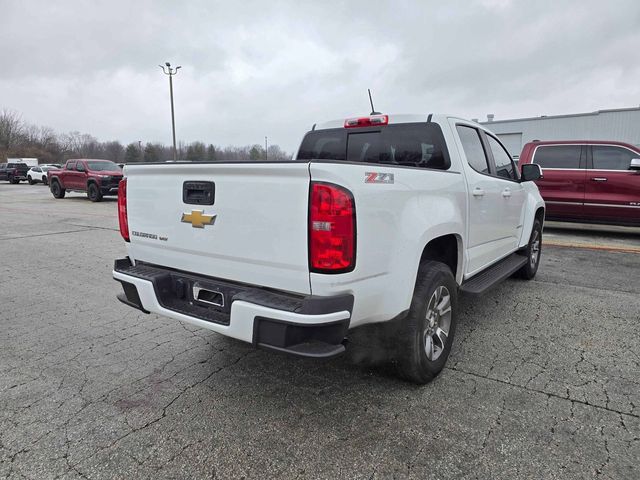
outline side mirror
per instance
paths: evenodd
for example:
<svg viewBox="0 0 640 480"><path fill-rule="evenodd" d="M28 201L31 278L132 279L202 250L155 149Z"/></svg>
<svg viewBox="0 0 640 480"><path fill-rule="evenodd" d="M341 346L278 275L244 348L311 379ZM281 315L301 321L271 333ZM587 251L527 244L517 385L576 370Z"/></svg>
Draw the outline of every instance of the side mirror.
<svg viewBox="0 0 640 480"><path fill-rule="evenodd" d="M522 165L521 174L521 181L523 182L530 181L534 181L543 178L542 169L538 164L533 163L531 164L526 164Z"/></svg>
<svg viewBox="0 0 640 480"><path fill-rule="evenodd" d="M629 169L632 170L640 170L640 158L633 158L635 159L631 159Z"/></svg>

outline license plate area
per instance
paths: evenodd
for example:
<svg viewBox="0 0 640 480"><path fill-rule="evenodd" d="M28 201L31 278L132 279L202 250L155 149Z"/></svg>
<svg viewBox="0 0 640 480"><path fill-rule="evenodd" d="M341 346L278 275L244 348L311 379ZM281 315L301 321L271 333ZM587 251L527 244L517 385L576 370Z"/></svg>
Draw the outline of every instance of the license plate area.
<svg viewBox="0 0 640 480"><path fill-rule="evenodd" d="M223 293L218 290L211 290L206 288L199 283L195 283L192 288L192 294L194 301L221 308L224 308L225 304L225 298Z"/></svg>
<svg viewBox="0 0 640 480"><path fill-rule="evenodd" d="M156 294L160 303L166 308L181 313L208 321L228 325L233 297L245 289L224 282L193 277L187 274L169 273L156 281Z"/></svg>
<svg viewBox="0 0 640 480"><path fill-rule="evenodd" d="M173 298L177 301L184 302L196 308L225 313L230 313L231 304L235 295L244 290L244 288L221 281L193 277L176 273L170 275L171 282L170 291Z"/></svg>

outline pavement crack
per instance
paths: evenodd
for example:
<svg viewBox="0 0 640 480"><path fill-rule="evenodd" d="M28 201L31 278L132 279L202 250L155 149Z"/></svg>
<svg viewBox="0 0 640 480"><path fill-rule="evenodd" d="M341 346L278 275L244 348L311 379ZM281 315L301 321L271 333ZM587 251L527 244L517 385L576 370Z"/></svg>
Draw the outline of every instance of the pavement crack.
<svg viewBox="0 0 640 480"><path fill-rule="evenodd" d="M58 232L54 232L39 234L20 236L0 238L0 241L4 241L20 239L29 238L41 237L45 236L60 235L75 233L86 232L97 227L89 227L79 230L73 230Z"/></svg>
<svg viewBox="0 0 640 480"><path fill-rule="evenodd" d="M632 413L624 412L603 406L591 403L585 400L581 400L570 398L568 387L566 396L559 395L555 393L545 391L531 388L495 378L486 376L471 372L466 371L461 369L456 366L452 367L445 367L445 369L451 370L460 373L510 386L511 387L537 393L560 399L587 406L599 409L620 415L635 418L640 418L640 415Z"/></svg>
<svg viewBox="0 0 640 480"><path fill-rule="evenodd" d="M140 431L144 430L157 423L167 416L168 409L186 393L192 389L204 383L216 374L223 370L233 366L240 362L240 361L256 351L256 350L251 349L241 355L231 363L219 367L212 371L204 378L184 388L167 403L162 409L162 413L157 417L147 422L140 427L134 428L125 434L120 436L108 445L105 447L100 448L93 452L88 456L81 459L71 466L74 469L81 463L95 456L103 451L110 449L126 438Z"/></svg>

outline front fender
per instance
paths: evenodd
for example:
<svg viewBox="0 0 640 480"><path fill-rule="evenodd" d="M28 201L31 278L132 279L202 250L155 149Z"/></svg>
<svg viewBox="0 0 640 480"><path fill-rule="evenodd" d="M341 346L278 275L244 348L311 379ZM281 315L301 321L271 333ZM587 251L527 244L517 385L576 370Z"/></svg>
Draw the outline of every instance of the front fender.
<svg viewBox="0 0 640 480"><path fill-rule="evenodd" d="M524 209L523 222L523 226L520 240L519 247L524 247L528 244L532 229L536 213L541 208L546 209L545 203L540 194L536 185L532 182L525 182L525 189L527 193ZM544 214L542 219L544 223Z"/></svg>

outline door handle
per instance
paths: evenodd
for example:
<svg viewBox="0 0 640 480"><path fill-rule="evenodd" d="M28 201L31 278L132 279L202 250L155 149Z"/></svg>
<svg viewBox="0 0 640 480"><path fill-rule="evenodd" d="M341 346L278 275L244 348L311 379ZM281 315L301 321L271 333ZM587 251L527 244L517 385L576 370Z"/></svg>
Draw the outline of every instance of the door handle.
<svg viewBox="0 0 640 480"><path fill-rule="evenodd" d="M502 196L505 198L507 198L511 197L511 192L510 188L505 188L502 192Z"/></svg>
<svg viewBox="0 0 640 480"><path fill-rule="evenodd" d="M601 182L606 182L607 180L607 178L603 177L592 177L591 179L592 181Z"/></svg>
<svg viewBox="0 0 640 480"><path fill-rule="evenodd" d="M484 190L478 187L477 187L473 189L472 194L473 196L480 197L484 196L485 193Z"/></svg>

